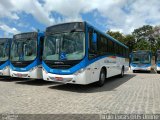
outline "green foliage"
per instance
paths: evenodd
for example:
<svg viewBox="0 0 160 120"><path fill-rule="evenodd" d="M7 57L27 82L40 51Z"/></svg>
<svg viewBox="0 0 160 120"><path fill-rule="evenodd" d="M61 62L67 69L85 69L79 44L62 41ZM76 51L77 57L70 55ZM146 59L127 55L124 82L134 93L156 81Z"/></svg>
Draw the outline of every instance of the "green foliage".
<svg viewBox="0 0 160 120"><path fill-rule="evenodd" d="M109 35L123 43L124 43L124 38L125 38L123 34L118 31L116 32L111 31L107 31L107 35L108 33Z"/></svg>
<svg viewBox="0 0 160 120"><path fill-rule="evenodd" d="M136 29L131 33L133 34L124 35L118 31L116 32L111 31L107 31L107 35L108 34L114 38L118 40L129 47L130 52L137 50L151 50L154 54L157 49L160 49L160 26L156 26L154 27L149 25L145 25L141 27Z"/></svg>

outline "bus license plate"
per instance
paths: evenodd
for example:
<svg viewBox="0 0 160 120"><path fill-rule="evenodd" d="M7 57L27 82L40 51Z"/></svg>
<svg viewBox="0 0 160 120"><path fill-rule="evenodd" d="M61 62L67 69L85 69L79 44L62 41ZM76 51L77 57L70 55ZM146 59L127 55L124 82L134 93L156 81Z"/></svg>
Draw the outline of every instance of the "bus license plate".
<svg viewBox="0 0 160 120"><path fill-rule="evenodd" d="M22 74L17 74L17 77L22 77Z"/></svg>

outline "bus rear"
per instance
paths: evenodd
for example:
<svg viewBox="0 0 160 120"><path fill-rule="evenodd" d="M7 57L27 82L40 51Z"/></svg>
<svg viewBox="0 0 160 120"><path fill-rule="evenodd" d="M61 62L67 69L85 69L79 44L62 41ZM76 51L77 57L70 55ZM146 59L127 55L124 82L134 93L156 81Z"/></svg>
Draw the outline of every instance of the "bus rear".
<svg viewBox="0 0 160 120"><path fill-rule="evenodd" d="M155 58L156 62L156 69L157 73L160 73L160 50L157 50L155 57L156 56Z"/></svg>
<svg viewBox="0 0 160 120"><path fill-rule="evenodd" d="M151 64L152 56L151 51L140 50L138 51L132 52L131 55L131 61L130 66L132 71L134 72L138 71L142 71L151 72Z"/></svg>
<svg viewBox="0 0 160 120"><path fill-rule="evenodd" d="M10 63L9 58L10 46L11 42L11 38L0 38L0 76L10 76L10 66L9 68Z"/></svg>
<svg viewBox="0 0 160 120"><path fill-rule="evenodd" d="M14 34L13 41L11 47L11 53L10 62L11 60L10 69L10 73L12 77L27 78L41 79L42 77L42 67L41 63L42 49L43 48L42 44L43 44L44 33L30 32L26 33L23 33L15 35Z"/></svg>

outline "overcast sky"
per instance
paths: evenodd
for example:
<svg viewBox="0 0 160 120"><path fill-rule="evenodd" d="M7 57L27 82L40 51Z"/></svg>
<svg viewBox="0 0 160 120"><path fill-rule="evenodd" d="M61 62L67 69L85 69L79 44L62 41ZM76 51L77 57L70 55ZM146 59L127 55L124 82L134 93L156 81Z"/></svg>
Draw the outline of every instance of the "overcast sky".
<svg viewBox="0 0 160 120"><path fill-rule="evenodd" d="M0 37L7 36L12 37L12 35L22 32L34 31L37 29L44 31L47 26L53 25L58 23L74 21L88 21L96 27L103 31L111 30L115 31L119 31L125 34L131 33L134 29L142 26L147 24L152 25L160 25L160 0L0 0Z"/></svg>

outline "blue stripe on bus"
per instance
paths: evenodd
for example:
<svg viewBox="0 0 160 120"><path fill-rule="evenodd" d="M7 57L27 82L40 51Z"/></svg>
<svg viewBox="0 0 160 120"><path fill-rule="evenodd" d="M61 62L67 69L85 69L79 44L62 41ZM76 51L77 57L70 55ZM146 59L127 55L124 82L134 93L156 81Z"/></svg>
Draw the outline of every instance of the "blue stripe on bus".
<svg viewBox="0 0 160 120"><path fill-rule="evenodd" d="M0 66L0 70L2 70L2 69L10 64L10 61L8 59L6 62L1 65Z"/></svg>
<svg viewBox="0 0 160 120"><path fill-rule="evenodd" d="M160 63L157 63L156 66L160 67Z"/></svg>
<svg viewBox="0 0 160 120"><path fill-rule="evenodd" d="M41 64L40 59L39 61L37 57L32 63L25 67L21 68L13 66L11 62L10 65L10 66L13 71L26 72L33 68L34 67L35 67Z"/></svg>
<svg viewBox="0 0 160 120"><path fill-rule="evenodd" d="M73 74L79 70L86 67L95 62L101 59L111 56L112 55L108 55L104 56L101 56L91 60L88 60L88 57L86 57L79 63L71 68L67 69L53 69L47 66L44 61L42 61L42 65L46 72L47 71L49 73L62 75L66 75Z"/></svg>
<svg viewBox="0 0 160 120"><path fill-rule="evenodd" d="M137 67L144 68L152 66L151 65L150 63L148 64L141 64L141 66L140 66L137 64L132 63L129 65L133 67Z"/></svg>

